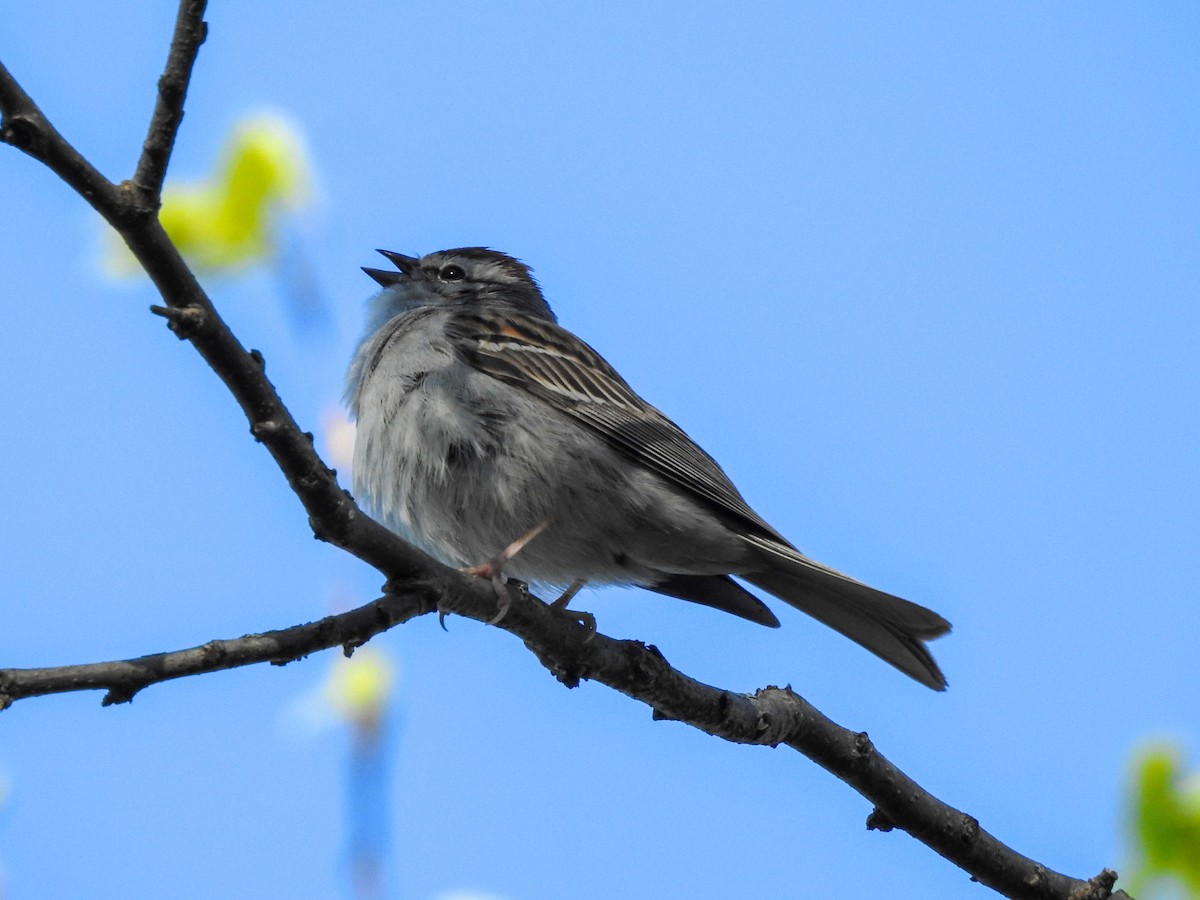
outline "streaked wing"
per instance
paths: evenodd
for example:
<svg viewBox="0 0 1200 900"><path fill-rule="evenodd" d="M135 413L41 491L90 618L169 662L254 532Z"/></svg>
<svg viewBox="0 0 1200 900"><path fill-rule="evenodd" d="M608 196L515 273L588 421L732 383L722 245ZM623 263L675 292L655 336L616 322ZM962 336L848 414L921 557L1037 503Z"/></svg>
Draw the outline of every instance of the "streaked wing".
<svg viewBox="0 0 1200 900"><path fill-rule="evenodd" d="M600 355L570 332L550 322L512 310L463 309L454 316L448 331L466 360L477 369L529 393L593 430L624 456L714 505L719 512L787 545L786 541L751 509L715 461L668 418L641 399Z"/></svg>

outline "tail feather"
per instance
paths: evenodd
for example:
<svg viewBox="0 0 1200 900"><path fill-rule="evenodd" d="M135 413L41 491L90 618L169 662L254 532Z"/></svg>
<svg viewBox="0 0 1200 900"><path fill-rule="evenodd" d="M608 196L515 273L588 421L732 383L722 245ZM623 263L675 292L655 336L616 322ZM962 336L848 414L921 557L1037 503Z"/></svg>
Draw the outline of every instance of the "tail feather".
<svg viewBox="0 0 1200 900"><path fill-rule="evenodd" d="M950 632L950 623L933 611L901 598L879 591L804 556L789 546L755 536L745 536L746 540L759 550L758 556L768 565L762 570L744 573L740 577L769 592L845 635L921 683L935 690L944 690L947 681L923 642Z"/></svg>
<svg viewBox="0 0 1200 900"><path fill-rule="evenodd" d="M708 576L674 574L646 587L659 593L712 607L769 627L779 627L778 620L766 605L727 576L714 575Z"/></svg>

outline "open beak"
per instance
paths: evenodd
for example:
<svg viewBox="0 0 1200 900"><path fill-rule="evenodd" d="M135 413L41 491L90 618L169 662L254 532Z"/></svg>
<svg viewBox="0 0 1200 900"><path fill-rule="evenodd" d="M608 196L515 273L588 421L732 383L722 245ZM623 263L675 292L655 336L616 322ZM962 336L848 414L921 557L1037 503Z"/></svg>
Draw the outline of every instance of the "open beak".
<svg viewBox="0 0 1200 900"><path fill-rule="evenodd" d="M381 286L386 288L396 284L412 274L419 262L418 258L408 256L392 251L380 249L376 251L384 256L396 266L399 271L395 272L367 267L362 267L363 271Z"/></svg>

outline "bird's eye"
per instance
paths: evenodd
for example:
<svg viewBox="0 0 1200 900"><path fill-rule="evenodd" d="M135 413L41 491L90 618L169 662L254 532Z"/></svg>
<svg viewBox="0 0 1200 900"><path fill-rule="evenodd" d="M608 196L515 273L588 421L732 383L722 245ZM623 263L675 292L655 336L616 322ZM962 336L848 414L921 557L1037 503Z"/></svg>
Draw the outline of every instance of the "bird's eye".
<svg viewBox="0 0 1200 900"><path fill-rule="evenodd" d="M455 282L463 280L466 276L466 272L461 266L454 264L448 264L440 269L439 276L442 281L449 282Z"/></svg>

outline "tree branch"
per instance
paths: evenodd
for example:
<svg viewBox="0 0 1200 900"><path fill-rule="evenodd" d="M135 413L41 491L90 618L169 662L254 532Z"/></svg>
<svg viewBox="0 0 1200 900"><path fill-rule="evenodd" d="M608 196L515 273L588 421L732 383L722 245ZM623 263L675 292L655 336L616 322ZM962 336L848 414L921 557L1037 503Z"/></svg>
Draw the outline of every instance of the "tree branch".
<svg viewBox="0 0 1200 900"><path fill-rule="evenodd" d="M102 705L130 702L142 688L167 680L265 662L280 666L320 650L342 645L348 655L374 635L434 609L428 598L432 592L416 581L408 583L404 589L349 612L302 625L234 639L211 641L198 647L110 662L42 668L0 670L0 710L19 699L50 694L99 689L106 690Z"/></svg>
<svg viewBox="0 0 1200 900"><path fill-rule="evenodd" d="M153 308L179 338L189 340L240 403L255 438L265 445L307 511L314 534L367 562L389 578L385 597L357 609L304 625L125 661L53 668L0 670L0 709L24 697L79 690L106 689L105 703L126 702L147 685L184 676L262 662L281 664L333 646L351 650L382 630L437 609L487 621L496 615L497 599L490 582L451 571L361 513L314 451L311 436L301 431L264 373L262 355L245 349L224 323L156 219L159 194L180 121L194 59L206 33L203 0L182 0L172 45L145 145L133 181L117 186L107 180L58 133L6 69L0 64L0 140L24 151L56 172L117 230L153 280L167 306ZM1012 898L1098 900L1126 895L1111 890L1116 875L1107 869L1088 883L1058 874L1011 850L979 827L976 821L927 793L876 751L866 735L842 729L788 688L767 688L748 696L704 685L671 667L655 647L591 634L576 622L510 584L510 609L498 626L517 636L560 681L572 688L584 678L600 682L652 707L656 718L683 722L731 742L785 746L800 752L847 783L874 804L868 828L905 830L983 883Z"/></svg>
<svg viewBox="0 0 1200 900"><path fill-rule="evenodd" d="M655 646L593 634L572 619L510 584L510 608L498 627L519 637L557 679L572 688L585 679L600 682L650 706L656 720L679 721L734 743L790 747L823 767L875 805L866 826L877 831L904 830L983 883L1009 897L1031 900L1102 900L1127 897L1123 892L1111 892L1117 874L1107 869L1087 883L1055 872L1012 850L981 828L976 820L931 795L877 751L866 734L849 731L833 722L789 688L766 687L749 696L706 685L671 667ZM165 680L263 662L281 665L316 651L342 645L348 652L379 632L439 608L485 622L496 614L497 598L489 581L468 577L429 558L425 576L389 588L388 595L360 608L304 625L130 660L58 668L0 670L0 705L33 695L105 688L104 704L127 702L142 688Z"/></svg>
<svg viewBox="0 0 1200 900"><path fill-rule="evenodd" d="M157 205L178 129L183 117L183 106L197 53L207 34L207 26L203 19L207 0L185 0L180 4L166 67L158 82L158 97L136 172L131 181L147 200L152 200Z"/></svg>
<svg viewBox="0 0 1200 900"><path fill-rule="evenodd" d="M103 176L67 142L62 137L11 75L4 65L0 62L0 141L14 146L46 165L95 208L116 209L124 205L118 189Z"/></svg>

